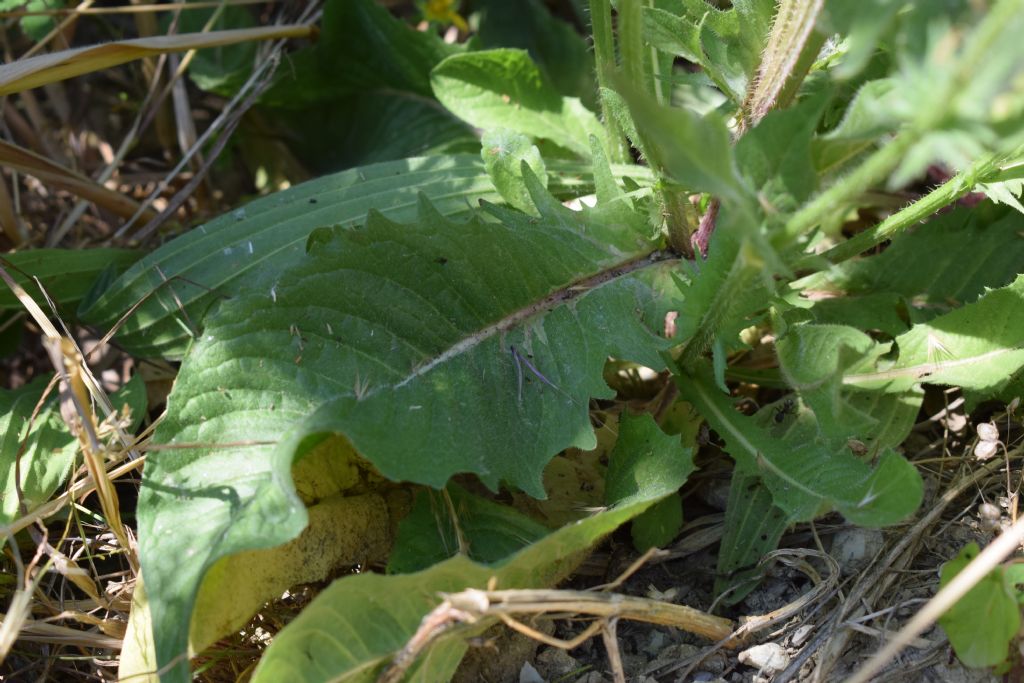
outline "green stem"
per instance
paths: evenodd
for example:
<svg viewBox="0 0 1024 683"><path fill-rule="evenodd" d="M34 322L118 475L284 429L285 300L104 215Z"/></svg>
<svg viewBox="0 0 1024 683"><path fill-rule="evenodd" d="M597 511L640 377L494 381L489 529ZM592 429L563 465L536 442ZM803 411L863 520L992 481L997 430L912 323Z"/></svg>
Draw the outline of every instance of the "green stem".
<svg viewBox="0 0 1024 683"><path fill-rule="evenodd" d="M922 135L918 130L908 129L898 135L871 155L849 175L819 194L795 214L786 224L781 234L782 238L788 242L818 225L827 215L845 211L850 202L885 178L895 168L912 146L918 142Z"/></svg>
<svg viewBox="0 0 1024 683"><path fill-rule="evenodd" d="M599 88L612 88L613 75L616 68L616 59L611 17L611 8L609 0L590 0L590 12L596 68ZM602 115L609 142L609 154L611 163L621 163L627 160L629 147L621 129L602 97L601 101Z"/></svg>
<svg viewBox="0 0 1024 683"><path fill-rule="evenodd" d="M626 76L630 83L650 94L653 93L651 75L646 67L646 63L642 27L642 0L620 0L617 13L619 49L622 66Z"/></svg>
<svg viewBox="0 0 1024 683"><path fill-rule="evenodd" d="M973 164L919 200L890 216L877 225L841 243L819 256L813 255L806 255L794 265L795 269L813 267L816 260L823 258L832 263L837 263L857 255L893 237L928 217L972 191L978 182L988 182L1000 172L1000 162L1007 157L1001 154L987 156Z"/></svg>
<svg viewBox="0 0 1024 683"><path fill-rule="evenodd" d="M774 107L788 82L796 78L799 84L813 60L814 54L801 75L796 71L809 40L813 34L815 24L824 4L824 0L780 0L769 37L759 67L756 79L751 83L743 109L746 127L752 127Z"/></svg>

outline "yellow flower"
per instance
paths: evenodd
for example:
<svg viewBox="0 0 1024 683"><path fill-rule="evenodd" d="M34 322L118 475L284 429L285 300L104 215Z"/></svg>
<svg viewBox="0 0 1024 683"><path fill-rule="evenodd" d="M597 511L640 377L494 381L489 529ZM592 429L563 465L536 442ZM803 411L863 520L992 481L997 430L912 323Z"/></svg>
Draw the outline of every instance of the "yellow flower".
<svg viewBox="0 0 1024 683"><path fill-rule="evenodd" d="M427 0L423 5L423 12L424 18L428 21L455 25L459 30L464 32L468 30L467 24L464 18L455 10L459 0Z"/></svg>

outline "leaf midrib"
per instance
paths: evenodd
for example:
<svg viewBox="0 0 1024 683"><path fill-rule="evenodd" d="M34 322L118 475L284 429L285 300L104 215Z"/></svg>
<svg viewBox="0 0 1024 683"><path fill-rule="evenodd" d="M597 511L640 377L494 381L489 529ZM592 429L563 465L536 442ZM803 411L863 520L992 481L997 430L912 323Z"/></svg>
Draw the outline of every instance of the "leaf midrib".
<svg viewBox="0 0 1024 683"><path fill-rule="evenodd" d="M403 387L437 367L463 354L496 335L505 333L519 325L529 318L542 313L546 313L581 296L585 296L601 287L649 266L676 258L674 254L664 249L652 249L647 252L607 267L595 273L576 280L548 294L541 300L518 309L498 320L465 337L432 358L418 365L404 378L395 384L380 389L395 389Z"/></svg>

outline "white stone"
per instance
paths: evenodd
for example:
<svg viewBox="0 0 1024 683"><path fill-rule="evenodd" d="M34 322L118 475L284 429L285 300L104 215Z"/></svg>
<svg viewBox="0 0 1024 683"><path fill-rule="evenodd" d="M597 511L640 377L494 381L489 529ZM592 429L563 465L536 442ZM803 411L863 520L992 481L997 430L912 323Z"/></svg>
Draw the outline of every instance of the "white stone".
<svg viewBox="0 0 1024 683"><path fill-rule="evenodd" d="M772 641L749 648L740 653L738 657L740 662L749 666L755 667L760 671L768 673L775 673L783 670L789 665L790 657L782 646Z"/></svg>
<svg viewBox="0 0 1024 683"><path fill-rule="evenodd" d="M845 575L853 575L867 566L884 545L884 535L880 530L859 528L848 528L838 531L834 537L830 554L837 562Z"/></svg>

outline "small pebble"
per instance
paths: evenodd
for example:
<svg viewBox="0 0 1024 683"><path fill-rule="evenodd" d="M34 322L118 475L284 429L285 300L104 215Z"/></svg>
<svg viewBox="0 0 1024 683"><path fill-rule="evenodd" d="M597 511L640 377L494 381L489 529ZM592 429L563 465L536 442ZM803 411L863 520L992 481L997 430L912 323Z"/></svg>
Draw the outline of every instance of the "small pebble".
<svg viewBox="0 0 1024 683"><path fill-rule="evenodd" d="M795 630L791 638L791 644L795 647L800 647L806 642L813 631L813 625L804 625Z"/></svg>
<svg viewBox="0 0 1024 683"><path fill-rule="evenodd" d="M884 545L884 537L881 531L876 529L850 528L840 530L834 537L830 553L840 566L843 573L848 576L857 573L867 566Z"/></svg>
<svg viewBox="0 0 1024 683"><path fill-rule="evenodd" d="M790 658L783 647L776 643L770 642L755 646L741 652L738 656L740 662L766 673L773 673L784 670L789 664Z"/></svg>

